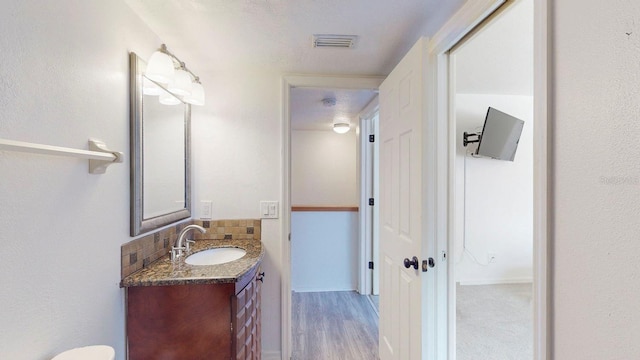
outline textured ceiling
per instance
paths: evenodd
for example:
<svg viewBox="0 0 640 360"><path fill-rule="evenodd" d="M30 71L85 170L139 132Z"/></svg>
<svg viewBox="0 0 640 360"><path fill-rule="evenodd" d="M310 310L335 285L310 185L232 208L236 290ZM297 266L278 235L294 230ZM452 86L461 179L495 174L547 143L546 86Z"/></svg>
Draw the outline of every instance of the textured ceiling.
<svg viewBox="0 0 640 360"><path fill-rule="evenodd" d="M245 68L293 73L370 75L387 75L419 37L434 32L465 0L218 0L124 0L176 54L198 72L217 71L240 68ZM311 39L313 34L336 34L359 35L356 49L313 49Z"/></svg>
<svg viewBox="0 0 640 360"><path fill-rule="evenodd" d="M371 75L387 75L421 35L432 35L466 0L157 0L124 0L133 10L188 67L200 75L209 72L262 71L284 73ZM297 90L292 93L292 129L329 129L334 113L345 112L354 120L359 111L376 95L371 92L352 92L315 89ZM312 47L312 34L333 34L358 35L355 49L318 49ZM323 107L321 100L326 94L334 94L338 101L333 109ZM152 54L139 54L146 58Z"/></svg>
<svg viewBox="0 0 640 360"><path fill-rule="evenodd" d="M291 106L291 121L293 130L331 130L334 117L345 117L350 119L352 130L358 125L358 115L377 94L377 93L371 90L340 90L309 88L294 88L291 92L291 96L290 100ZM326 98L335 98L336 102L334 106L324 106L322 100Z"/></svg>

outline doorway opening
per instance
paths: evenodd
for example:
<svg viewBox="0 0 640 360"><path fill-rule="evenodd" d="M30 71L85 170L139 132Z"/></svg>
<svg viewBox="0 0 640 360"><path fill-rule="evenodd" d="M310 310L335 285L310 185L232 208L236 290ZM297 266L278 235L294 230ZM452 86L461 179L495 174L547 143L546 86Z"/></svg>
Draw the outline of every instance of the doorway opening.
<svg viewBox="0 0 640 360"><path fill-rule="evenodd" d="M484 0L476 2L469 2L433 37L428 46L430 73L436 77L427 96L431 106L427 107L430 130L427 134L431 144L428 150L431 157L430 170L427 174L432 180L432 209L435 222L430 231L435 249L428 256L436 255L443 271L430 272L435 278L431 286L432 290L426 295L428 300L435 300L433 316L422 321L424 327L431 330L421 343L429 348L428 359L455 359L455 306L451 306L450 301L455 301L455 271L449 258L449 243L453 244L454 228L452 224L455 196L453 187L448 185L455 177L453 166L455 155L455 130L450 127L449 80L449 52L457 42L505 2L505 0ZM534 127L534 220L534 293L533 297L534 315L534 358L541 360L550 357L551 316L547 310L551 293L548 288L550 271L547 267L549 226L548 222L550 197L548 193L548 156L550 147L547 121L548 107L548 83L547 76L548 56L547 1L535 0L535 30ZM290 209L290 122L289 105L290 89L297 87L308 87L378 89L383 78L368 78L288 76L283 79L283 164L282 203L284 209ZM287 239L290 232L290 211L282 211L282 241L282 358L291 358L291 260L290 243Z"/></svg>
<svg viewBox="0 0 640 360"><path fill-rule="evenodd" d="M454 242L450 243L455 295L450 305L455 307L455 358L459 360L506 358L533 359L534 265L534 246L533 121L534 117L533 64L533 0L521 0L508 3L449 51L451 126L455 136L455 151L451 165L453 169L454 210L451 218ZM525 122L513 160L503 161L477 155L478 143L463 145L463 133L483 134L487 139L485 123L489 107L499 110Z"/></svg>
<svg viewBox="0 0 640 360"><path fill-rule="evenodd" d="M377 319L366 296L360 295L362 272L360 266L364 258L360 241L360 207L359 160L360 118L376 93L380 79L370 78L293 76L285 78L285 122L284 126L286 180L283 204L289 211L283 212L284 233L290 233L290 241L283 248L283 259L287 265L283 271L283 356L304 358L305 351L324 351L329 354L345 345L345 340L367 338L376 345L354 343L354 349L377 351ZM353 331L374 327L374 331L364 331L364 337L350 331L344 334L336 327L323 325L361 317ZM332 132L332 120L338 117L349 117L350 129L345 135ZM352 108L345 108L347 102Z"/></svg>

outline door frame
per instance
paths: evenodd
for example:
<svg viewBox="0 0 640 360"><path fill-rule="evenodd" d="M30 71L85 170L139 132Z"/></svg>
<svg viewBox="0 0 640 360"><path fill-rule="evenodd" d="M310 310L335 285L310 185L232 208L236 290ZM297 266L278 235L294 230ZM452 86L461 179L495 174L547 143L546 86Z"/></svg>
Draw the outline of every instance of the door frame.
<svg viewBox="0 0 640 360"><path fill-rule="evenodd" d="M534 199L533 240L533 274L534 280L533 299L534 303L533 334L534 360L552 359L552 288L551 249L548 242L552 236L550 216L553 202L550 181L553 171L547 167L552 164L552 135L549 120L550 53L549 0L534 0L534 132L533 136L534 156L533 195ZM508 2L518 0L477 0L465 3L434 36L429 44L430 70L435 82L428 97L430 111L429 118L436 123L437 141L437 169L438 197L437 201L438 237L437 254L451 254L455 243L453 223L455 204L454 186L455 130L451 125L454 109L450 102L449 51L462 39L501 6ZM446 332L449 336L437 338L438 358L455 359L456 344L455 333L455 292L454 261L448 261L446 271L438 271L438 282L437 323L438 333Z"/></svg>
<svg viewBox="0 0 640 360"><path fill-rule="evenodd" d="M372 101L360 112L359 117L358 151L359 183L359 246L360 250L359 265L359 275L358 292L363 295L371 295L374 291L374 271L368 271L368 264L370 261L374 263L374 270L378 261L375 255L375 227L378 225L374 207L369 206L368 202L368 198L376 198L374 186L374 179L375 148L376 142L371 143L368 138L370 134L376 136L373 121L379 109L379 100L377 94Z"/></svg>
<svg viewBox="0 0 640 360"><path fill-rule="evenodd" d="M282 97L283 101L282 112L282 163L281 167L282 173L282 194L281 198L282 208L281 232L282 236L281 242L282 246L281 251L282 266L281 271L281 353L283 359L290 359L292 350L292 324L291 319L292 315L291 302L291 259L290 242L291 220L291 127L290 104L290 93L292 88L322 88L345 89L366 89L377 90L385 77L371 76L334 76L312 75L285 75L282 79Z"/></svg>

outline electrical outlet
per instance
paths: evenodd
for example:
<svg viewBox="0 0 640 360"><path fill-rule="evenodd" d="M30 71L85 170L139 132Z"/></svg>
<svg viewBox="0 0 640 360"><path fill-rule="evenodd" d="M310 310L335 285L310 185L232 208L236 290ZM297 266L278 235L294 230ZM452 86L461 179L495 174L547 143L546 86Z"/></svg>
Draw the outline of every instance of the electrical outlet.
<svg viewBox="0 0 640 360"><path fill-rule="evenodd" d="M208 200L204 200L202 201L201 202L201 210L200 219L212 219L212 201Z"/></svg>
<svg viewBox="0 0 640 360"><path fill-rule="evenodd" d="M495 263L497 262L496 257L496 253L494 252L487 252L487 262L490 263Z"/></svg>

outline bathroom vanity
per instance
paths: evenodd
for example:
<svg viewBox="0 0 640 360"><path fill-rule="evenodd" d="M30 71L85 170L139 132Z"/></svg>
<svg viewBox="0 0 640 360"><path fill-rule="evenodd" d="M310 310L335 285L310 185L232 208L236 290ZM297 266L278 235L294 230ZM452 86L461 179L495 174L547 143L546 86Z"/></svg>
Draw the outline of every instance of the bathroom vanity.
<svg viewBox="0 0 640 360"><path fill-rule="evenodd" d="M240 247L248 253L240 259L217 265L188 265L182 257L176 261L170 260L168 256L123 279L121 286L126 287L126 302L127 306L126 323L128 360L149 359L260 359L261 347L261 308L260 301L261 287L264 275L260 268L263 252L260 241L241 241L201 240L194 244L193 253L215 247Z"/></svg>

